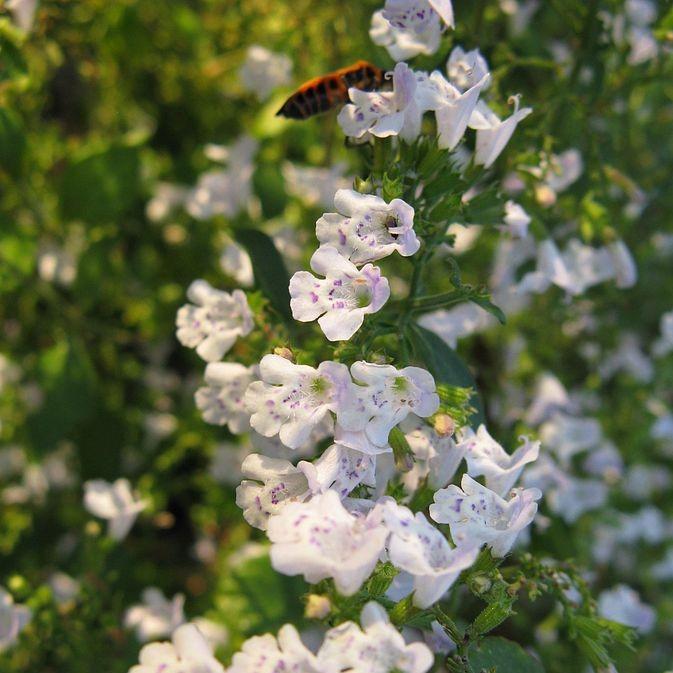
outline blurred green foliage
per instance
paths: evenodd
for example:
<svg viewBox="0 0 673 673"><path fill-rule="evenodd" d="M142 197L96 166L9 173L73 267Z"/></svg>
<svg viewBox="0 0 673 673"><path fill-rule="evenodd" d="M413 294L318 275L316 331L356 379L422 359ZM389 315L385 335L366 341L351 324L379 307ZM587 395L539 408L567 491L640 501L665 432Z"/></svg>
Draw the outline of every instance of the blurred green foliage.
<svg viewBox="0 0 673 673"><path fill-rule="evenodd" d="M24 36L3 12L0 26L0 353L20 367L21 386L0 385L0 441L21 445L35 462L63 450L77 485L51 490L33 505L6 504L0 516L0 582L37 615L18 647L0 655L0 671L124 673L137 660L138 642L120 626L124 609L139 600L141 589L155 584L168 594L185 591L189 616L206 614L230 629L229 655L247 636L301 620L304 583L272 572L266 555L231 560L231 552L258 538L241 520L231 489L217 485L207 471L216 443L231 439L225 431L203 424L191 397L203 364L173 339L175 313L191 280L201 276L219 287L236 287L218 268L222 233L235 237L259 260L269 259L268 239L249 228L268 219L311 233L320 208L307 207L286 191L280 167L284 159L323 167L344 159L354 174L362 171L359 155L345 147L332 114L298 124L273 117L288 89L261 104L242 88L236 73L250 44L257 43L293 58L295 83L363 57L387 67L392 61L368 39L369 18L380 2L255 0L40 0L34 31ZM497 1L456 2L457 26L452 42L483 50L493 69L494 87L502 99L516 91L536 112L519 130L497 172L536 160L536 152L579 147L586 162L585 174L552 210L542 209L529 191L521 199L539 231L552 231L577 218L584 241L601 244L614 229L636 253L642 280L630 291L601 286L587 295L593 312L606 328L594 336L601 348L614 346L625 328L651 342L673 294L670 258L660 257L651 236L671 232L673 153L673 67L668 57L634 70L598 37L596 12L619 9L619 1L550 0L535 17L534 29L512 38ZM565 304L553 289L505 327L460 345L460 359L434 336L418 328L412 348L437 354L436 376L444 383L476 388L480 396L472 401L487 418L506 381L502 341L519 331L527 341L516 382L530 387L538 371L562 372L565 384L601 393L598 416L629 462L647 461L651 451L646 392L626 376L603 384L578 352L579 339L556 327L581 316L581 304ZM208 142L227 144L245 131L261 141L253 183L262 210L258 221L196 220L181 212L160 223L148 220L144 210L158 180L192 184L208 166L201 149ZM112 479L127 473L152 504L123 546L110 545L82 508L80 482L90 478ZM590 526L580 520L574 530L555 519L552 532L533 547L541 554L589 559ZM631 652L619 653L623 671L660 671L670 664L670 631L662 629ZM542 670L518 645L490 636L474 658L483 669L507 660L497 672ZM45 280L38 271L38 251L48 244L74 249L77 277L66 286ZM476 286L486 282L496 236L486 236L459 260L464 279ZM543 600L509 620L500 632L525 647L533 643L534 627L552 606ZM74 606L57 606L45 581L58 568L82 580L82 594ZM673 599L650 577L634 578L645 599L659 607L662 624L673 620ZM581 669L576 651L549 642L544 661L548 673ZM286 305L286 278L257 275L257 287L279 313ZM651 197L639 219L624 217L626 175ZM579 59L567 74L552 60L547 46L563 39ZM495 205L488 192L464 210L465 221L489 221ZM673 406L673 363L661 362L656 394ZM427 290L436 291L453 271L447 262L436 261ZM205 537L215 542L217 552L205 565L194 556L194 544ZM278 331L237 349L286 345L287 334ZM444 55L417 58L416 67L443 67ZM167 433L153 431L148 419L175 418ZM614 568L594 568L598 584L611 584ZM673 11L656 26L670 44ZM502 440L526 429L520 425L500 429ZM39 386L40 402L30 402L32 385ZM583 80L582 67L591 67L593 79ZM663 492L659 504L670 509L670 497Z"/></svg>

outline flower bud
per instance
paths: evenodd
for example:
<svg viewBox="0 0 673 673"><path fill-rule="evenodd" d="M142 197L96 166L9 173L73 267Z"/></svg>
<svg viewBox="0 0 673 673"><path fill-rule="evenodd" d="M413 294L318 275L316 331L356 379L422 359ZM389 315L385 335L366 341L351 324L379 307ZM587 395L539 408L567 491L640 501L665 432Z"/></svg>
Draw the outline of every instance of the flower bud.
<svg viewBox="0 0 673 673"><path fill-rule="evenodd" d="M275 347L273 353L291 362L295 361L293 352L289 348L285 347Z"/></svg>
<svg viewBox="0 0 673 673"><path fill-rule="evenodd" d="M455 430L455 423L453 418L449 415L444 413L440 413L435 416L433 420L433 425L435 432L441 437L451 436Z"/></svg>
<svg viewBox="0 0 673 673"><path fill-rule="evenodd" d="M311 619L323 619L327 617L331 610L331 602L326 596L315 594L308 594L304 613L306 618Z"/></svg>
<svg viewBox="0 0 673 673"><path fill-rule="evenodd" d="M557 197L556 192L552 188L545 184L540 184L535 187L535 198L539 205L545 208L550 207L556 203Z"/></svg>

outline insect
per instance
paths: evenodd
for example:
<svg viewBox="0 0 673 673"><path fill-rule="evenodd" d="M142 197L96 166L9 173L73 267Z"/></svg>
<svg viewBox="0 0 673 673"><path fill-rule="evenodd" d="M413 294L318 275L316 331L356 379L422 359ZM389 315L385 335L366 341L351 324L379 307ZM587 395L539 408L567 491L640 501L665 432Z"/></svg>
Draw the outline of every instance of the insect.
<svg viewBox="0 0 673 673"><path fill-rule="evenodd" d="M385 71L366 61L360 60L352 65L312 79L304 83L290 96L277 113L277 116L303 120L316 114L330 110L348 101L348 88L353 87L366 91L371 91L381 88L384 83Z"/></svg>

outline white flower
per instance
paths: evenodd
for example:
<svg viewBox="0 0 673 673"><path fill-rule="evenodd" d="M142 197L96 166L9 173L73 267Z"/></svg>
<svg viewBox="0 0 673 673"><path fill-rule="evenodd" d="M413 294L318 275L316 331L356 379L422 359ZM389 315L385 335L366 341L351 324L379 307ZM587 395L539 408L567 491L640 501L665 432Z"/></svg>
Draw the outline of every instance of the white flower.
<svg viewBox="0 0 673 673"><path fill-rule="evenodd" d="M396 671L403 673L425 673L434 665L434 655L424 643L415 642L407 645L403 637L390 622L387 612L377 603L369 602L363 608L360 619L362 630L354 622L346 622L327 631L323 644L318 653L318 659L322 665L321 672L330 673L332 665L338 671L346 671L350 673L392 673Z"/></svg>
<svg viewBox="0 0 673 673"><path fill-rule="evenodd" d="M633 287L637 280L637 269L632 254L622 240L618 240L610 243L606 246L613 262L615 273L615 283L617 287L623 289Z"/></svg>
<svg viewBox="0 0 673 673"><path fill-rule="evenodd" d="M189 188L182 185L163 182L159 182L154 189L154 193L151 199L147 203L145 212L148 219L153 222L158 222L166 218L178 207L183 205L189 193Z"/></svg>
<svg viewBox="0 0 673 673"><path fill-rule="evenodd" d="M147 505L146 501L135 499L132 493L130 484L127 479L120 478L113 483L98 479L85 482L84 507L93 515L108 520L108 533L114 540L121 540L126 537L138 515Z"/></svg>
<svg viewBox="0 0 673 673"><path fill-rule="evenodd" d="M302 642L295 628L291 624L286 624L279 630L277 638L269 634L253 637L244 642L240 652L234 654L231 666L227 669L227 673L278 673L282 672L293 673L337 673L336 668L321 666L314 655Z"/></svg>
<svg viewBox="0 0 673 673"><path fill-rule="evenodd" d="M654 608L642 602L637 592L625 584L619 584L611 589L602 592L598 598L598 610L602 617L633 627L644 634L649 633L654 627L656 620L656 612Z"/></svg>
<svg viewBox="0 0 673 673"><path fill-rule="evenodd" d="M617 349L606 356L599 366L598 371L602 379L607 380L620 371L626 372L635 380L641 383L648 383L653 379L655 372L653 362L642 352L639 338L635 334L625 331L620 335Z"/></svg>
<svg viewBox="0 0 673 673"><path fill-rule="evenodd" d="M254 283L254 273L252 263L250 257L244 248L233 241L229 241L224 247L220 256L220 265L223 271L243 287L251 287Z"/></svg>
<svg viewBox="0 0 673 673"><path fill-rule="evenodd" d="M415 75L405 63L398 63L393 72L393 92L366 92L353 87L349 89L350 102L338 114L338 122L346 135L355 138L362 138L367 134L382 138L398 135L407 142L414 141L420 132L422 113L415 99L417 83Z"/></svg>
<svg viewBox="0 0 673 673"><path fill-rule="evenodd" d="M579 479L570 475L567 469L560 468L549 455L544 455L524 474L523 481L525 486L544 491L546 501L551 511L558 515L568 523L574 523L583 513L602 506L607 498L607 487L602 481L591 479Z"/></svg>
<svg viewBox="0 0 673 673"><path fill-rule="evenodd" d="M509 199L505 204L504 230L508 232L513 238L525 238L528 233L528 226L531 222L531 218L522 206Z"/></svg>
<svg viewBox="0 0 673 673"><path fill-rule="evenodd" d="M246 294L239 290L234 290L231 294L214 288L204 280L196 280L188 287L187 296L192 303L185 305L178 310L176 321L178 340L185 346L192 348L207 362L215 362L231 349L238 337L248 335L253 330L253 317L247 302Z"/></svg>
<svg viewBox="0 0 673 673"><path fill-rule="evenodd" d="M557 412L553 417L542 425L540 429L540 436L544 445L552 449L563 465L567 466L576 454L596 446L601 443L603 436L600 424L595 418L579 418Z"/></svg>
<svg viewBox="0 0 673 673"><path fill-rule="evenodd" d="M236 504L242 509L245 520L252 526L265 530L270 516L277 514L287 505L292 502L300 502L312 495L303 466L312 467L310 463L300 462L296 468L287 460L272 458L258 454L250 454L244 460L241 467L242 474L247 478L236 488Z"/></svg>
<svg viewBox="0 0 673 673"><path fill-rule="evenodd" d="M482 331L494 325L497 321L491 314L481 307L471 302L466 302L450 309L441 309L422 315L418 321L419 325L431 331L441 338L452 348L456 348L458 340Z"/></svg>
<svg viewBox="0 0 673 673"><path fill-rule="evenodd" d="M255 167L253 161L258 145L257 141L247 136L242 136L229 148L216 145L206 146L206 154L211 160L228 162L227 169L208 171L200 176L195 187L190 190L186 197L185 206L188 213L196 219L208 219L216 215L233 217L246 207L252 195L252 178Z"/></svg>
<svg viewBox="0 0 673 673"><path fill-rule="evenodd" d="M673 548L669 548L666 553L663 559L651 567L651 575L656 579L662 581L669 581L673 579Z"/></svg>
<svg viewBox="0 0 673 673"><path fill-rule="evenodd" d="M673 310L661 315L660 321L660 328L661 336L654 342L652 352L657 357L661 357L667 354L673 350Z"/></svg>
<svg viewBox="0 0 673 673"><path fill-rule="evenodd" d="M318 319L318 323L325 335L330 341L347 340L362 326L365 315L377 312L383 306L390 296L388 280L382 276L379 268L368 264L360 270L350 261L341 255L336 248L322 245L313 255L310 263L313 270L317 273L323 275L326 279L318 279L309 272L299 271L291 278L289 288L292 313L295 319L304 322L308 322Z"/></svg>
<svg viewBox="0 0 673 673"><path fill-rule="evenodd" d="M7 0L6 5L7 9L12 13L13 18L16 23L24 32L28 32L32 29L37 8L38 0Z"/></svg>
<svg viewBox="0 0 673 673"><path fill-rule="evenodd" d="M45 244L40 246L37 257L37 263L38 273L41 279L45 281L67 287L73 283L77 275L77 260L74 254L67 247L61 247L51 244Z"/></svg>
<svg viewBox="0 0 673 673"><path fill-rule="evenodd" d="M284 574L293 575L301 574L311 584L326 578L333 578L338 591L345 595L353 595L372 572L384 547L388 532L381 522L379 512L373 511L366 516L357 516L348 512L342 504L336 491L329 490L305 503L290 503L277 515L269 518L267 534L272 543L271 556L273 568Z"/></svg>
<svg viewBox="0 0 673 673"><path fill-rule="evenodd" d="M490 77L488 73L466 91L462 92L442 76L441 72L435 71L428 76L422 73L417 73L417 85L416 98L422 110L431 110L435 112L438 135L438 148L453 150L462 138L476 108L481 90L488 84Z"/></svg>
<svg viewBox="0 0 673 673"><path fill-rule="evenodd" d="M427 25L439 18L447 27L454 28L454 15L451 0L386 0L383 12L385 18L396 28L402 30L412 30L417 33L423 33Z"/></svg>
<svg viewBox="0 0 673 673"><path fill-rule="evenodd" d="M260 45L252 45L247 50L245 60L239 71L240 80L246 90L252 92L261 100L265 100L275 88L288 84L290 80L292 71L292 61L288 56L271 52Z"/></svg>
<svg viewBox="0 0 673 673"><path fill-rule="evenodd" d="M374 44L385 47L394 61L402 61L413 57L418 54L432 54L438 50L441 38L441 25L437 22L429 24L425 32L420 35L412 31L399 30L393 27L383 14L383 10L378 10L372 16L369 35Z"/></svg>
<svg viewBox="0 0 673 673"><path fill-rule="evenodd" d="M400 199L393 199L389 204L378 196L361 194L353 190L340 189L334 196L334 206L337 213L326 213L316 222L316 235L321 244L332 246L356 265L372 262L386 257L396 251L403 256L410 256L419 250L420 242L413 229L414 209L408 204Z"/></svg>
<svg viewBox="0 0 673 673"><path fill-rule="evenodd" d="M185 621L183 609L185 595L177 594L169 601L160 590L155 587L148 587L142 591L142 603L132 606L126 610L124 617L124 627L135 630L136 637L141 642L146 642L171 635L175 629Z"/></svg>
<svg viewBox="0 0 673 673"><path fill-rule="evenodd" d="M290 194L300 199L305 203L312 206L331 207L335 192L342 189L349 189L353 183L353 178L343 177L347 167L345 163L338 163L328 168L308 166L301 166L288 162L283 162L282 172L285 183L286 191Z"/></svg>
<svg viewBox="0 0 673 673"><path fill-rule="evenodd" d="M265 355L260 364L261 381L253 382L248 388L244 400L252 415L250 421L252 427L263 436L270 437L279 434L281 441L290 448L298 448L305 444L314 428L323 421L330 411L339 414L347 405L351 405L354 388L346 366L335 362L322 362L317 369L304 365L297 365L277 355ZM364 423L359 419L354 419L358 424Z"/></svg>
<svg viewBox="0 0 673 673"><path fill-rule="evenodd" d="M582 156L579 150L575 148L571 148L558 155L552 154L544 168L543 175L544 184L550 188L556 194L563 192L570 186L579 179L584 169L584 164Z"/></svg>
<svg viewBox="0 0 673 673"><path fill-rule="evenodd" d="M501 496L505 495L516 482L525 465L538 459L540 442L531 442L527 437L521 437L522 445L511 455L507 454L503 447L492 438L483 424L478 427L476 435L470 427L463 430L458 447L465 451L465 456L468 466L468 474L473 477L480 476L485 477L487 487Z"/></svg>
<svg viewBox="0 0 673 673"><path fill-rule="evenodd" d="M466 52L460 46L456 46L452 51L447 62L447 71L450 82L461 91L465 91L470 89L483 79L489 72L489 67L487 62L478 49L476 49ZM487 88L490 82L485 82L483 89Z"/></svg>
<svg viewBox="0 0 673 673"><path fill-rule="evenodd" d="M224 673L224 668L213 656L211 648L198 627L192 623L180 625L172 634L172 642L152 643L144 646L141 650L139 658L139 665L133 666L128 673Z"/></svg>
<svg viewBox="0 0 673 673"><path fill-rule="evenodd" d="M550 239L546 239L538 243L537 250L536 269L524 275L516 289L517 293L538 293L545 292L553 283L572 294L580 294L585 286L578 287L577 279L573 277L566 264L564 259L555 243Z"/></svg>
<svg viewBox="0 0 673 673"><path fill-rule="evenodd" d="M558 378L554 375L548 372L543 372L537 378L532 402L526 411L525 420L528 425L535 426L548 419L554 412L568 410L571 406L570 398L566 389Z"/></svg>
<svg viewBox="0 0 673 673"><path fill-rule="evenodd" d="M0 587L0 653L17 641L20 633L30 621L32 617L32 612L28 607L14 604L13 598L4 588Z"/></svg>
<svg viewBox="0 0 673 673"><path fill-rule="evenodd" d="M452 538L459 545L464 542L472 542L480 545L486 543L491 549L494 556L499 557L505 556L513 545L519 533L532 522L538 509L537 500L541 497L541 493L537 488L523 489L514 489L510 500L506 501L494 492L483 486L466 474L462 477L461 488L453 484L435 493L434 504L430 506L430 516L439 523L449 523Z"/></svg>
<svg viewBox="0 0 673 673"><path fill-rule="evenodd" d="M226 644L229 638L227 628L216 622L204 617L197 617L190 621L197 627L201 634L208 644L212 651Z"/></svg>
<svg viewBox="0 0 673 673"><path fill-rule="evenodd" d="M381 365L358 361L351 366L351 374L354 380L362 386L357 389L357 404L339 417L339 423L345 426L344 419L354 425L358 418L364 420L367 437L378 446L387 446L390 431L411 413L421 417L427 417L436 412L439 406L439 400L432 375L425 370L417 367L407 367L399 370L391 365Z"/></svg>
<svg viewBox="0 0 673 673"><path fill-rule="evenodd" d="M533 16L540 6L540 0L526 0L522 2L521 0L500 0L500 4L502 11L508 15L512 35L516 37L522 34L528 26Z"/></svg>
<svg viewBox="0 0 673 673"><path fill-rule="evenodd" d="M453 11L450 0L386 0L385 9L374 13L369 33L372 40L377 45L384 46L395 61L403 61L419 54L433 54L438 50L442 33L446 27L454 27Z"/></svg>
<svg viewBox="0 0 673 673"><path fill-rule="evenodd" d="M205 386L198 389L195 394L196 405L206 422L215 425L228 425L230 431L234 434L240 434L250 429L249 421L250 415L244 403L244 395L250 383L258 378L257 366L246 367L238 363L218 362L207 364L205 372Z"/></svg>
<svg viewBox="0 0 673 673"><path fill-rule="evenodd" d="M48 582L55 600L59 605L69 604L79 593L81 588L81 583L77 580L65 573L58 571L51 574L48 580Z"/></svg>
<svg viewBox="0 0 673 673"><path fill-rule="evenodd" d="M357 486L363 484L374 488L376 484L376 476L375 472L376 464L374 456L353 449L338 443L334 443L313 464L299 462L298 467L304 469L312 493L324 492L330 489L336 491L343 499Z"/></svg>
<svg viewBox="0 0 673 673"><path fill-rule="evenodd" d="M515 97L515 106L513 114L503 121L481 100L477 105L470 121L470 126L477 130L476 147L474 160L476 165L482 165L486 168L490 167L502 152L512 136L519 122L532 113L532 108L525 108L519 109L519 98Z"/></svg>
<svg viewBox="0 0 673 673"><path fill-rule="evenodd" d="M454 475L464 456L464 450L458 446L450 435L441 436L429 425L416 416L412 415L399 424L414 455L414 465L410 471L402 474L401 479L409 493L416 490L423 479L427 479L427 486L434 491L447 485Z"/></svg>
<svg viewBox="0 0 673 673"><path fill-rule="evenodd" d="M452 549L444 535L428 521L420 511L414 516L412 511L389 500L383 506L384 522L391 534L387 547L390 560L396 567L413 575L414 605L421 608L427 608L441 599L463 570L471 566L479 552L479 544L469 544Z"/></svg>

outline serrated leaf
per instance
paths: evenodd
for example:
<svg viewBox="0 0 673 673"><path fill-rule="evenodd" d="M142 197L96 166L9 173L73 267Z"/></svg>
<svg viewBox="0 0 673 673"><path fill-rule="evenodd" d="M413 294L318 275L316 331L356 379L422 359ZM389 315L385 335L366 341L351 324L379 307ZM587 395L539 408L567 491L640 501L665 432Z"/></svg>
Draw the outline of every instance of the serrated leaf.
<svg viewBox="0 0 673 673"><path fill-rule="evenodd" d="M544 673L544 669L541 663L524 651L518 644L501 637L487 637L480 643L471 646L468 652L468 657L471 668L475 671L493 670L497 673Z"/></svg>
<svg viewBox="0 0 673 673"><path fill-rule="evenodd" d="M439 336L417 324L413 324L410 329L409 335L416 357L421 361L434 377L436 382L466 388L470 388L477 391L477 386L474 378L465 364L455 351L448 346ZM485 422L483 404L480 395L475 392L471 399L471 403L477 411L470 419L473 428Z"/></svg>
<svg viewBox="0 0 673 673"><path fill-rule="evenodd" d="M256 283L268 299L270 303L283 317L286 321L291 322L292 318L290 307L289 282L289 276L282 258L275 246L272 239L265 233L255 229L241 228L235 228L233 232L235 240L244 247L250 256L252 263Z"/></svg>

